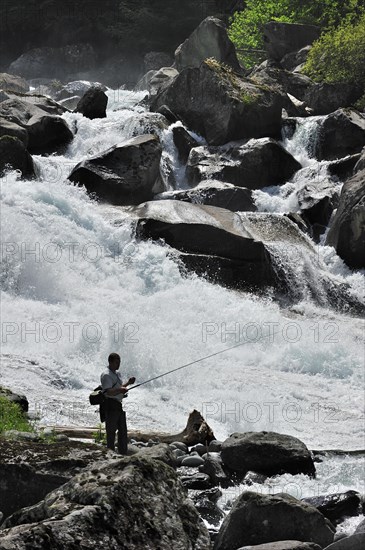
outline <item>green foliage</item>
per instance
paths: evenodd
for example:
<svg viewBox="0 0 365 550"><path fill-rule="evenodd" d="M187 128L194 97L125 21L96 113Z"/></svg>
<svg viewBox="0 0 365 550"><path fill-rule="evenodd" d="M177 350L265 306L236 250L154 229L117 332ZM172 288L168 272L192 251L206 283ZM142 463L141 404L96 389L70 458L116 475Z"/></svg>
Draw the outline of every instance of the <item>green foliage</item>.
<svg viewBox="0 0 365 550"><path fill-rule="evenodd" d="M93 438L96 444L97 443L102 444L106 444L106 433L104 432L102 432L102 424L99 424L99 427L98 431L93 433Z"/></svg>
<svg viewBox="0 0 365 550"><path fill-rule="evenodd" d="M340 82L346 82L357 83L365 85L365 12L355 23L347 20L337 28L324 33L319 40L315 42L311 50L305 65L303 71L315 81L331 83Z"/></svg>
<svg viewBox="0 0 365 550"><path fill-rule="evenodd" d="M230 38L238 49L247 50L240 54L241 60L247 68L252 67L259 59L256 53L251 51L263 49L263 25L272 20L291 23L303 23L319 25L325 29L332 28L344 20L351 21L360 14L364 7L365 0L247 0L245 11L237 12L233 15L229 29Z"/></svg>
<svg viewBox="0 0 365 550"><path fill-rule="evenodd" d="M33 427L23 412L19 405L10 401L4 397L0 397L0 434L6 431L10 430L14 430L26 432L30 432L34 431Z"/></svg>

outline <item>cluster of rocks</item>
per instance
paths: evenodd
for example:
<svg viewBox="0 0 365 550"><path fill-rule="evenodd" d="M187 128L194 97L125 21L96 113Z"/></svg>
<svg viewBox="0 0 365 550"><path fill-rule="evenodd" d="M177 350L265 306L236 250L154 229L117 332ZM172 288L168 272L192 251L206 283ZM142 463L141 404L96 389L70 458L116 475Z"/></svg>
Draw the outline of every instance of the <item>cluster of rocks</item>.
<svg viewBox="0 0 365 550"><path fill-rule="evenodd" d="M301 440L272 432L233 434L223 442L213 440L208 444L189 447L179 440L164 444L152 439L147 442L135 440L128 448L128 456L121 457L98 445L66 440L50 444L18 438L9 440L0 438L2 505L3 520L0 524L0 548L6 550L59 547L71 550L77 545L90 549L105 544L113 548L208 549L230 550L259 546L258 550L318 550L329 547L334 550L360 550L365 535L362 521L355 535L335 541L335 525L345 517L361 513L359 493L352 492L300 500L286 494L267 495L246 490L222 510L220 506L221 489L243 481L246 485L265 482L266 477L286 472L315 475L315 467L311 454Z"/></svg>
<svg viewBox="0 0 365 550"><path fill-rule="evenodd" d="M318 34L318 28L273 22L265 27L266 46L269 59L248 73L239 64L234 47L222 22L214 17L206 18L176 51L173 63L165 67L160 64L171 60L168 56L152 55L145 62L146 73L136 88L149 90L149 130L140 132L132 138L78 164L71 172L69 180L84 187L94 198L120 206L132 206L129 212L131 220L136 220L137 236L159 241L163 239L178 251L179 265L233 288L263 289L271 286L277 288L278 296L291 293L277 266L273 266L272 243L281 242L286 248L295 244L304 252L311 248L305 232L317 242L330 224L326 243L333 246L351 268L365 267L361 249L364 238L364 169L359 161L365 142L365 116L351 107L361 94L356 86L318 85L299 72L311 45ZM67 109L61 103L92 119L106 116L107 97L102 86L76 81L60 86L49 80L46 85L53 100L24 93L19 97L7 91L0 104L0 147L4 166L10 163L28 177L35 171L29 153L48 153L72 140L72 131L59 115ZM336 181L304 186L298 195L299 212L290 213L279 222L278 216L257 214L252 192L265 187L283 185L303 167L280 143L283 128L293 131L298 122L296 116L323 115L317 122L317 136L313 148L313 157L330 162L329 171L334 178L349 179L339 197ZM165 161L160 129L166 129L179 119L190 129L174 124L172 131L180 162L185 166L185 176L190 190L166 192L166 184L175 185L171 169L167 179L160 169ZM342 292L326 281L328 298ZM207 145L200 145L192 135L193 130L205 139ZM340 309L349 297L345 288L345 294L338 303Z"/></svg>

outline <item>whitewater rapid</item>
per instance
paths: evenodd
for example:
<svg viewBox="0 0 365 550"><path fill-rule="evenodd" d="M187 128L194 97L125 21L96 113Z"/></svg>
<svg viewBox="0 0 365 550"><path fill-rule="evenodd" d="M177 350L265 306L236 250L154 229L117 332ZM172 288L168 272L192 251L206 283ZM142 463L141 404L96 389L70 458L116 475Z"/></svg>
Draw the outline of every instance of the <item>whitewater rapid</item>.
<svg viewBox="0 0 365 550"><path fill-rule="evenodd" d="M131 428L177 432L184 427L189 413L193 408L201 410L219 440L236 431L271 430L299 437L311 449L364 449L364 323L362 319L321 308L306 300L286 309L279 308L268 293L264 297L225 289L195 276L181 274L170 247L161 244L135 241L129 221L117 226L112 222L123 210L93 202L84 189L69 184L66 177L78 162L130 137L157 127L166 151L162 162L174 168L179 188L184 188L183 167L179 164L172 140L171 129L164 130L157 115L147 115L138 104L145 94L125 91L109 92L108 118L90 121L79 114L62 115L77 134L63 156L34 157L39 176L36 181L21 181L15 172L9 172L1 181L2 270L1 274L2 356L0 383L28 396L31 410L39 415L41 424L96 425L98 418L88 401L88 394L98 383L110 351L121 353L123 377L136 376L138 383L169 370L243 341L243 345L132 391L125 404ZM305 175L326 169L308 159L301 173L280 189L267 189L256 193L260 211L284 212L290 203L295 210L295 191ZM318 258L333 276L348 283L359 298L364 288L364 273L350 271L331 248L317 245ZM363 490L358 461L349 465L354 478L338 464L335 480L326 478L324 492L332 485ZM294 476L305 493L314 493L310 480ZM288 146L300 148L294 154L308 156L295 135Z"/></svg>

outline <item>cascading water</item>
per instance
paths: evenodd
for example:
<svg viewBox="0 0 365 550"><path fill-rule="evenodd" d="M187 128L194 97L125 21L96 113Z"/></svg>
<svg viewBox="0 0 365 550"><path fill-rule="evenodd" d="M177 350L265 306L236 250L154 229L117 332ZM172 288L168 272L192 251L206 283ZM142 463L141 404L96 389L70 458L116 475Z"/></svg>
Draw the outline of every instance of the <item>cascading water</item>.
<svg viewBox="0 0 365 550"><path fill-rule="evenodd" d="M139 428L173 432L182 429L192 408L199 409L213 428L217 438L224 438L233 431L271 430L298 436L311 448L361 449L361 416L364 408L363 379L363 324L361 319L337 313L325 303L322 308L314 304L304 291L296 307L282 308L269 297L227 290L193 275L183 276L169 253L168 245L135 241L129 222L113 225L113 219L122 217L123 209L99 204L88 197L84 189L70 184L66 177L78 162L136 134L154 131L164 140L178 186L184 188L183 173L172 144L170 129L166 130L159 115L149 114L138 103L145 94L111 90L107 119L88 120L79 114L62 115L76 134L65 155L35 156L39 177L34 181L21 181L15 172L10 172L1 180L3 260L2 275L2 360L0 383L28 396L32 409L39 413L43 424L94 425L97 418L87 399L89 391L96 386L109 353L114 350L121 354L123 377L135 375L138 382L243 340L247 343L238 348L130 392L126 407L130 425ZM334 487L363 490L359 475L355 475L360 463L354 458L347 462L331 461L331 477L321 473L315 482L298 475L275 478L280 487L294 494L301 487L303 496L333 491ZM279 214L295 203L295 191L310 174L326 173L325 165L310 160L291 182L279 188L255 192L260 210ZM352 274L331 249L318 245L314 250L322 269L350 285L354 294L359 298L364 276L359 272ZM273 244L285 272L292 273L294 285L303 286L305 277L315 279L316 268L313 262L303 267L299 280L289 248L286 255L281 246ZM297 131L285 145L293 150L302 138ZM259 490L272 491L274 481L269 481Z"/></svg>

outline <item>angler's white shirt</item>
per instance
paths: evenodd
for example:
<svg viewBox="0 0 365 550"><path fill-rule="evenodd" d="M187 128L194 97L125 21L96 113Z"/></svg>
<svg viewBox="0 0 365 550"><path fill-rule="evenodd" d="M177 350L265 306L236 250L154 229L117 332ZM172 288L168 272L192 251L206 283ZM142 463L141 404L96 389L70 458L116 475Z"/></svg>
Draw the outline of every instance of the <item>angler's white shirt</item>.
<svg viewBox="0 0 365 550"><path fill-rule="evenodd" d="M120 387L123 384L121 374L117 371L113 371L108 368L101 374L101 380L102 390L104 391L108 389ZM123 394L121 393L113 396L106 395L107 398L113 399L122 402L123 398Z"/></svg>

